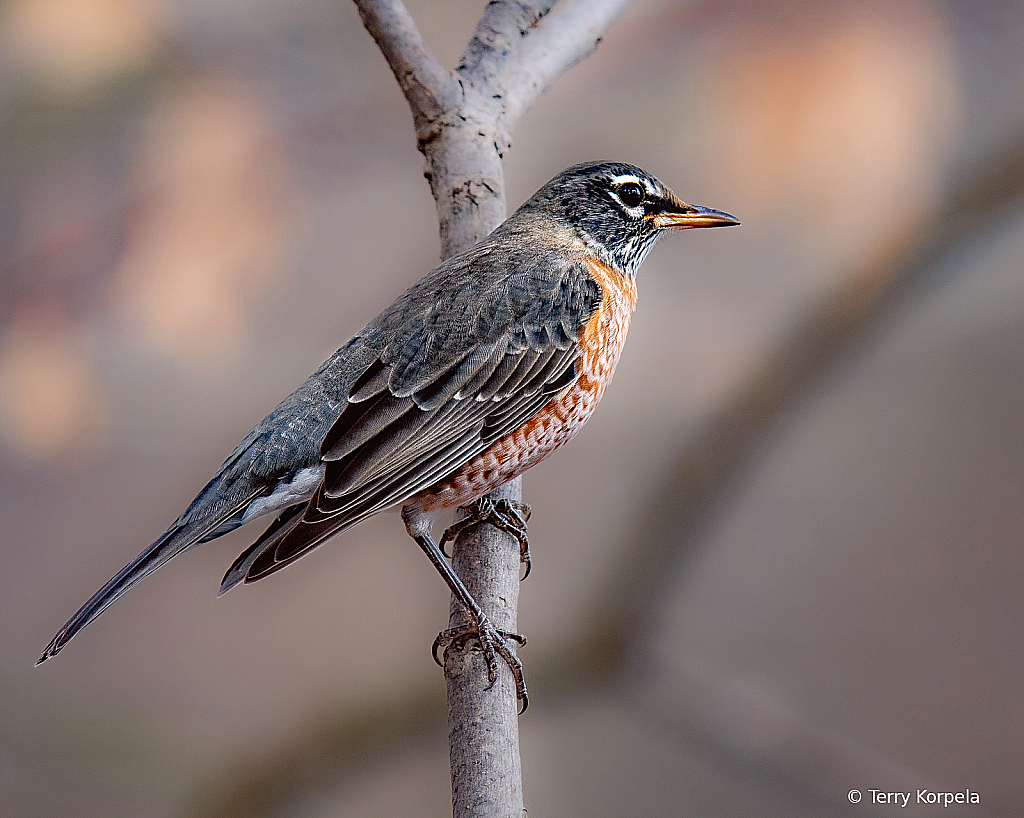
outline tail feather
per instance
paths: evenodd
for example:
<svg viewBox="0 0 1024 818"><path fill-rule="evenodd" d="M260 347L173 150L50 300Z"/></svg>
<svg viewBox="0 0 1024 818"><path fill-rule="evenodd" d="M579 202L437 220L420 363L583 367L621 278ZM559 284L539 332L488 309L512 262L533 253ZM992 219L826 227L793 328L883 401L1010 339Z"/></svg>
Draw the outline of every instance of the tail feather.
<svg viewBox="0 0 1024 818"><path fill-rule="evenodd" d="M97 591L56 634L44 651L36 666L54 656L79 632L136 584L148 576L179 553L200 542L205 542L237 526L225 527L225 521L233 522L236 512L247 505L258 492L253 489L204 523L194 519L183 522L184 516ZM215 482L211 480L204 492L215 486Z"/></svg>
<svg viewBox="0 0 1024 818"><path fill-rule="evenodd" d="M297 504L286 509L258 539L236 559L224 577L218 596L222 595L240 583L253 583L274 573L309 553L328 539L345 531L380 510L380 506L369 506L344 515L337 515L311 523L305 517L314 500L309 503Z"/></svg>
<svg viewBox="0 0 1024 818"><path fill-rule="evenodd" d="M55 655L80 631L128 590L196 540L203 532L195 532L189 537L188 526L177 524L169 529L134 560L123 568L89 599L53 638L38 661L37 666Z"/></svg>

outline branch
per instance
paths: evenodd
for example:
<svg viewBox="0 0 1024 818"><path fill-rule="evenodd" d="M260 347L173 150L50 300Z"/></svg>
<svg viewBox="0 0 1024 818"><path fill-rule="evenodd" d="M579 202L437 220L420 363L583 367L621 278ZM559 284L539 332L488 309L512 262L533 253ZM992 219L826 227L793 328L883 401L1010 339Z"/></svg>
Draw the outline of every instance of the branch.
<svg viewBox="0 0 1024 818"><path fill-rule="evenodd" d="M505 88L506 119L512 123L522 114L561 76L595 51L607 28L625 7L629 0L562 0L556 11L544 18L524 39L514 60L508 63L502 73L494 78L494 85Z"/></svg>
<svg viewBox="0 0 1024 818"><path fill-rule="evenodd" d="M393 72L412 110L418 129L421 118L431 121L439 120L446 111L445 98L450 95L454 86L453 74L439 64L431 52L402 0L355 0L364 25L381 50Z"/></svg>
<svg viewBox="0 0 1024 818"><path fill-rule="evenodd" d="M524 0L490 0L457 69L458 73L476 83L493 87L495 78L503 69L509 56L518 51L522 40L554 6L554 0L531 3Z"/></svg>
<svg viewBox="0 0 1024 818"><path fill-rule="evenodd" d="M311 718L297 735L281 742L263 756L259 764L243 763L225 771L222 782L193 796L193 809L187 813L195 818L255 818L293 814L295 802L303 795L329 791L339 780L341 770L356 773L374 768L413 741L427 741L437 737L444 724L443 700L436 689L402 694L355 709L347 710L341 718L334 711Z"/></svg>
<svg viewBox="0 0 1024 818"><path fill-rule="evenodd" d="M448 719L453 806L453 818L488 818L495 815L517 818L524 813L518 725L518 705L514 680L508 666L499 660L498 678L492 689L487 689L487 666L481 650L461 650L453 643L444 652L444 669L447 686ZM452 552L452 565L474 598L497 628L512 632L516 630L520 567L519 543L508 534L490 525L468 530L458 537ZM522 497L522 480L516 477L487 495L492 500L506 499L520 501ZM467 621L465 608L453 598L451 602L449 628L464 627Z"/></svg>
<svg viewBox="0 0 1024 818"><path fill-rule="evenodd" d="M493 0L487 7L456 74L445 71L432 56L402 0L355 0L364 24L384 54L409 103L438 212L443 256L448 258L481 240L504 220L506 214L502 164L512 123L558 76L593 50L602 31L627 0L571 0L551 26L537 26L554 1ZM499 664L497 682L486 685L487 667L481 651L455 650L451 644L445 654L454 815L458 818L482 818L493 815L518 817L523 811L516 690L509 667ZM520 563L519 541L492 526L479 526L460 535L454 545L451 564L488 619L502 631L515 631ZM521 481L517 477L488 495L491 499L521 500ZM462 604L452 600L450 626L465 625ZM503 98L507 90L515 100L510 109Z"/></svg>

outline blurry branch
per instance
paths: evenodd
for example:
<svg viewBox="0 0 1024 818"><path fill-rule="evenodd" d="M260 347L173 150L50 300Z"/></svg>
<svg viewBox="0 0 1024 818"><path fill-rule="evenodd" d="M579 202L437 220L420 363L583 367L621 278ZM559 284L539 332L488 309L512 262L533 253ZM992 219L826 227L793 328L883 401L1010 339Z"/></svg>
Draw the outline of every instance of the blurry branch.
<svg viewBox="0 0 1024 818"><path fill-rule="evenodd" d="M586 639L574 641L530 662L532 688L549 699L629 675L663 605L668 584L677 580L709 519L729 497L745 467L816 386L848 360L895 317L914 307L924 293L941 282L943 267L964 245L983 237L990 226L1009 215L1024 199L1024 128L1013 140L983 157L950 182L932 210L908 220L861 265L844 278L844 283L805 314L766 356L753 378L716 412L681 453L675 468L661 483L665 489L637 514L634 536L620 548L621 559L595 600ZM302 792L307 776L304 770L291 771L291 754L301 754L322 776L338 780L350 774L351 746L343 743L325 745L318 734L251 767L248 786L225 788L219 810L198 813L201 817L277 815L275 805ZM397 752L422 731L420 721L402 715L409 709L404 702L382 703L381 710L392 714L387 734L376 743L378 752ZM267 779L273 779L277 802L257 807L244 795ZM323 731L338 737L357 733L360 721L349 716ZM797 770L770 770L772 780L802 781ZM686 725L688 741L700 740L700 725ZM737 760L743 770L751 765L746 758ZM716 743L708 731L704 737L709 745Z"/></svg>
<svg viewBox="0 0 1024 818"><path fill-rule="evenodd" d="M765 791L786 793L791 804L805 805L800 814L865 818L864 804L853 804L835 796L848 791L851 782L870 782L881 791L904 792L922 788L941 791L942 786L929 775L835 728L825 727L766 689L749 687L743 679L700 665L683 662L659 669L672 684L641 684L630 686L631 703L637 713L662 735L671 737L690 752L718 762L723 767L738 771L748 784L760 785ZM971 818L994 818L992 812L972 807ZM661 673L647 674L655 680Z"/></svg>
<svg viewBox="0 0 1024 818"><path fill-rule="evenodd" d="M684 450L671 473L659 484L664 488L638 516L633 537L624 544L604 590L595 597L594 638L578 658L596 674L603 671L643 686L633 671L650 659L644 655L670 588L685 571L707 525L737 489L747 466L818 386L873 341L901 315L916 307L922 296L959 271L951 263L966 244L979 240L1024 203L1024 126L1015 136L954 177L930 210L911 216L834 291L813 307L778 342L749 381L713 415ZM793 714L772 753L752 757L749 748L724 744L719 733L706 721L709 697L705 690L675 724L665 724L666 709L653 699L644 707L689 746L699 745L776 787L783 781L807 800L834 804L835 782L856 780L890 781L893 789L911 780L918 786L925 780L837 734L819 731ZM580 678L579 668L552 667L556 678ZM710 688L720 697L721 680Z"/></svg>

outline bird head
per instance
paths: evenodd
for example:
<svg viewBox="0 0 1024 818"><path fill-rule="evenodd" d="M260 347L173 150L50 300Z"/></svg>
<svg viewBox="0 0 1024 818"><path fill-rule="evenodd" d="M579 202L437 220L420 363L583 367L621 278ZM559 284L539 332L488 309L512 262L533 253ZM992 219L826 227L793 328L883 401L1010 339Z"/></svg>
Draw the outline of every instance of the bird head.
<svg viewBox="0 0 1024 818"><path fill-rule="evenodd" d="M649 173L633 165L611 162L591 162L570 167L552 179L524 204L520 212L537 212L558 218L561 223L569 225L588 246L616 268L629 275L633 275L657 239L667 231L704 227L717 227L740 224L739 220L725 212L683 202L670 189Z"/></svg>

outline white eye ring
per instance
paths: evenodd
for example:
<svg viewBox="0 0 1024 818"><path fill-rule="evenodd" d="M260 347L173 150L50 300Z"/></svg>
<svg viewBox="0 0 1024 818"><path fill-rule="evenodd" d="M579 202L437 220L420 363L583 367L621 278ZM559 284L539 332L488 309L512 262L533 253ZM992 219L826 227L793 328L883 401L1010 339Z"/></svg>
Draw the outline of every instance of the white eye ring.
<svg viewBox="0 0 1024 818"><path fill-rule="evenodd" d="M655 191L653 187L648 181L633 174L622 174L611 178L611 193L620 204L633 216L639 216L643 214L643 202L649 197L655 195ZM635 186L640 191L640 198L634 202L623 195L626 189Z"/></svg>

